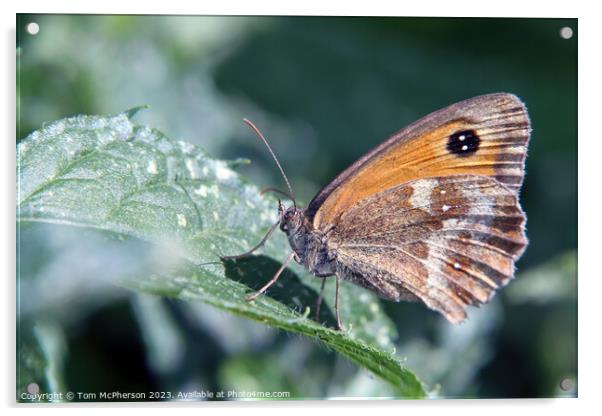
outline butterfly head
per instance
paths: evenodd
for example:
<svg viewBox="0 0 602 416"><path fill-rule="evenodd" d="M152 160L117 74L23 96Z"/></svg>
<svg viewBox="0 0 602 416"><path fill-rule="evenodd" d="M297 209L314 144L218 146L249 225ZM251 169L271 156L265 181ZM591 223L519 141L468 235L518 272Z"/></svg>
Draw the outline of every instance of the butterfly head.
<svg viewBox="0 0 602 416"><path fill-rule="evenodd" d="M303 210L299 208L294 204L287 208L285 208L279 201L279 215L280 229L284 232L288 234L293 234L302 227L304 220L304 214Z"/></svg>

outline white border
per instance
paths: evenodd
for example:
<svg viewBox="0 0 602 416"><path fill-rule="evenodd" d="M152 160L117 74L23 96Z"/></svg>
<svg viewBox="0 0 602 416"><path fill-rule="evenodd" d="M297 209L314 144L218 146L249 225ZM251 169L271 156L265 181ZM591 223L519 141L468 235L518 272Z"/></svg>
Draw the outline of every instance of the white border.
<svg viewBox="0 0 602 416"><path fill-rule="evenodd" d="M179 413L197 414L209 410L222 413L257 412L264 414L306 415L321 410L357 415L373 411L383 414L417 411L421 414L506 415L510 412L541 411L547 414L578 414L591 408L600 408L598 401L601 369L600 314L602 273L596 262L602 255L597 252L602 234L600 214L602 136L599 125L602 69L600 47L602 20L594 2L557 1L535 2L508 0L496 3L464 0L437 1L427 0L398 2L378 0L355 2L345 1L305 0L301 2L223 0L195 5L192 1L178 0L145 1L109 0L95 3L82 1L48 0L24 1L14 4L2 1L4 31L2 77L6 93L2 101L3 150L2 217L4 223L0 263L6 267L1 280L4 288L2 331L7 341L0 343L4 362L0 388L3 406L11 408L9 414L35 406L14 405L15 365L15 211L14 206L15 188L14 149L13 142L15 127L15 71L14 66L15 12L150 14L354 15L538 17L578 17L579 65L579 352L579 399L521 400L454 400L422 402L358 401L314 402L310 401L258 403L151 404L143 407L150 414L164 414L167 409L176 407ZM142 406L134 404L102 404L98 405L63 405L41 406L45 412L57 414L80 414L82 410L96 414L104 414L103 407L111 407L112 414L124 414Z"/></svg>
<svg viewBox="0 0 602 416"><path fill-rule="evenodd" d="M43 0L24 0L15 8L22 13L101 13L124 14L214 14L255 15L325 15L358 16L450 16L473 17L483 16L498 17L571 17L586 16L587 6L580 7L573 2L553 0L546 1L544 8L541 3L522 0L508 0L484 5L482 1L474 0L430 0L395 2L384 0L358 1L345 1L305 0L301 2L285 2L273 0L226 0L196 4L185 0L152 0L141 3L137 1L111 0L96 3L64 0L55 0L51 2Z"/></svg>

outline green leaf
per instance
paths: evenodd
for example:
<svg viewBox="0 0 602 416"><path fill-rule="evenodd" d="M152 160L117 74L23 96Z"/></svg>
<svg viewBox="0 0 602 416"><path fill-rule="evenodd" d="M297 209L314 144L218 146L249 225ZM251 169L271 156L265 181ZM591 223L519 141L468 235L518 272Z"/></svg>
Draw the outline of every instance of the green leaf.
<svg viewBox="0 0 602 416"><path fill-rule="evenodd" d="M290 266L275 286L251 303L245 302L245 295L271 278L290 248L283 234L277 233L256 256L238 261L220 261L221 255L242 253L256 243L276 220L276 200L260 196L258 189L239 176L232 168L245 163L242 159L231 161L214 160L190 143L172 141L159 131L132 123L130 118L138 108L113 116L78 116L54 122L33 133L17 145L18 161L17 219L20 224L42 222L98 229L120 238L136 238L160 247L162 264L152 276L146 276L123 283L131 289L196 302L204 302L219 308L281 329L306 335L320 341L357 364L370 370L390 383L402 397L417 398L426 396L421 381L393 354L394 325L383 311L376 297L366 290L344 283L341 292L341 313L346 329L343 333L331 329L334 322L333 307L334 282L327 282L325 304L320 317L321 324L311 319L321 282L297 265Z"/></svg>

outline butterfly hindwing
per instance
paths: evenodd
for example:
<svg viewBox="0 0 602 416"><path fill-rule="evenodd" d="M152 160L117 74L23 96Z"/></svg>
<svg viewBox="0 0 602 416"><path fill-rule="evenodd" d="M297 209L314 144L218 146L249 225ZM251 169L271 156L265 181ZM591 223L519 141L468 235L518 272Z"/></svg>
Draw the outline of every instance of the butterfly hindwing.
<svg viewBox="0 0 602 416"><path fill-rule="evenodd" d="M317 195L310 203L306 212L315 229L326 230L336 223L338 217L358 202L385 189L392 188L411 181L423 178L470 174L491 177L518 194L524 175L524 162L531 128L527 112L523 103L514 94L498 93L473 98L450 106L427 116L400 131L364 156L343 172Z"/></svg>
<svg viewBox="0 0 602 416"><path fill-rule="evenodd" d="M522 253L527 243L524 227L526 219L514 190L491 177L480 175L453 175L414 180L373 195L348 208L340 217L329 235L329 248L336 251L341 277L371 289L382 297L395 300L421 299L427 306L440 312L450 321L459 322L465 319L465 306L485 303L493 296L497 288L506 284L513 276L515 262Z"/></svg>

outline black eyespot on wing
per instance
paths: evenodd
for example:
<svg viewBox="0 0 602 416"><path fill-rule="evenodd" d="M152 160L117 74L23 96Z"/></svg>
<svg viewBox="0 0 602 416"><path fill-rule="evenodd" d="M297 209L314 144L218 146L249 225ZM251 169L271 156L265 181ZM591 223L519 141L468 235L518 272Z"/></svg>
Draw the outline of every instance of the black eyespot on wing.
<svg viewBox="0 0 602 416"><path fill-rule="evenodd" d="M478 150L481 140L477 134L475 130L462 130L464 131L459 131L450 135L448 140L447 147L448 151L453 154L463 157L472 155Z"/></svg>

